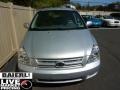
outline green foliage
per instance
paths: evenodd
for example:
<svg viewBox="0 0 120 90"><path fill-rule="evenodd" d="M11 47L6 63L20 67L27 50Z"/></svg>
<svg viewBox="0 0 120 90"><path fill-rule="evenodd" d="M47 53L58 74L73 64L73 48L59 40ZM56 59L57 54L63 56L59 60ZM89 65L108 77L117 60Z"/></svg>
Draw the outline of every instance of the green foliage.
<svg viewBox="0 0 120 90"><path fill-rule="evenodd" d="M107 5L108 4L104 5L100 5L90 6L86 5L88 6L82 6L76 9L84 10L88 11L89 10L102 11L120 11L120 2L113 2L115 3L111 3ZM77 5L77 7L78 7L78 6Z"/></svg>
<svg viewBox="0 0 120 90"><path fill-rule="evenodd" d="M50 7L54 7L59 6L65 3L63 1L65 0L34 0L36 1L33 0L32 5L32 7L37 8L41 8Z"/></svg>
<svg viewBox="0 0 120 90"><path fill-rule="evenodd" d="M5 2L14 2L12 3L16 5L27 6L32 6L34 8L40 8L51 7L55 7L60 6L64 4L70 0L0 0L0 1Z"/></svg>
<svg viewBox="0 0 120 90"><path fill-rule="evenodd" d="M0 0L1 2L5 2L5 3L9 2L13 2L13 4L24 6L30 6L31 0Z"/></svg>
<svg viewBox="0 0 120 90"><path fill-rule="evenodd" d="M60 6L70 2L70 0L0 0L0 1L5 2L13 2L13 4L24 6L30 6L34 8L38 8L36 9L40 8L53 7L55 7ZM119 7L120 9L120 2L116 2L112 3L109 4L104 6L100 5L92 6L86 5L88 6L81 6L80 3L72 3L71 1L72 4L76 6L77 9L88 10L94 10L109 11L120 11Z"/></svg>
<svg viewBox="0 0 120 90"><path fill-rule="evenodd" d="M31 4L31 0L12 0L13 4L14 4L22 6L30 6Z"/></svg>
<svg viewBox="0 0 120 90"><path fill-rule="evenodd" d="M107 5L107 8L110 12L112 10L116 11L120 11L120 2L115 2Z"/></svg>
<svg viewBox="0 0 120 90"><path fill-rule="evenodd" d="M11 2L13 0L0 0L2 2Z"/></svg>
<svg viewBox="0 0 120 90"><path fill-rule="evenodd" d="M76 9L81 9L81 6L78 2L76 5Z"/></svg>

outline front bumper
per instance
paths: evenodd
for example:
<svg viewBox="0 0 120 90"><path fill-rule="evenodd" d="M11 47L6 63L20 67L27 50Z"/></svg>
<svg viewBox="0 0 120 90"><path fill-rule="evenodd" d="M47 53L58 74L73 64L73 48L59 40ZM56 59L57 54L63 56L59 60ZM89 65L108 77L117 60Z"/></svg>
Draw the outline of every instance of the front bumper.
<svg viewBox="0 0 120 90"><path fill-rule="evenodd" d="M35 67L33 67L21 64L18 64L18 68L20 72L32 72L33 74L33 82L42 83L66 83L79 81L87 79L92 77L96 75L98 72L100 65L100 60L97 60L97 61L87 64L85 64L87 65L81 68L81 67L74 68L70 68L64 69L60 68L50 69L51 68L46 69Z"/></svg>
<svg viewBox="0 0 120 90"><path fill-rule="evenodd" d="M120 27L120 23L108 23L108 26L110 26L113 27L111 26L116 27L114 26Z"/></svg>

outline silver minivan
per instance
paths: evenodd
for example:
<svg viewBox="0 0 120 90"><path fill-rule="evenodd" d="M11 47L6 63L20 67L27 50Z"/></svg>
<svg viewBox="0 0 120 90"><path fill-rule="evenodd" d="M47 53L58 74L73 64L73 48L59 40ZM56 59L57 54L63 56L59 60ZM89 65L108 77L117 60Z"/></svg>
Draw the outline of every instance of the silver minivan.
<svg viewBox="0 0 120 90"><path fill-rule="evenodd" d="M78 81L85 80L94 76L97 74L100 66L100 54L98 45L94 37L90 32L80 15L77 11L69 8L45 8L47 9L42 9L37 12L29 26L28 31L25 37L20 49L18 53L18 70L22 72L32 72L33 74L33 82L42 83L65 83L74 82ZM91 24L87 21L87 25Z"/></svg>

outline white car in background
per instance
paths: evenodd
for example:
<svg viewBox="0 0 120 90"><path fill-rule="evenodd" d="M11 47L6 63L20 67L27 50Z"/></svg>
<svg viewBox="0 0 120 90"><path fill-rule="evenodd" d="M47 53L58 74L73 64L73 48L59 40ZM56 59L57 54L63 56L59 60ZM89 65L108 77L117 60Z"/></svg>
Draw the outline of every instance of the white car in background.
<svg viewBox="0 0 120 90"><path fill-rule="evenodd" d="M70 4L66 4L61 7L63 7L67 8L76 9L76 7L74 5Z"/></svg>
<svg viewBox="0 0 120 90"><path fill-rule="evenodd" d="M120 27L120 20L118 20L110 16L105 16L103 20L106 22L106 26L116 27Z"/></svg>

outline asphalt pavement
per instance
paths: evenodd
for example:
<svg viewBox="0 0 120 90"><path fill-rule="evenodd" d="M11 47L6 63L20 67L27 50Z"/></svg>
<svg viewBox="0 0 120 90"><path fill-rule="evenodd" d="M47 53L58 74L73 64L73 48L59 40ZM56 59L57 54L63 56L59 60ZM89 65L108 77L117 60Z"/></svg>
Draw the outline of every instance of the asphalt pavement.
<svg viewBox="0 0 120 90"><path fill-rule="evenodd" d="M44 84L46 85L39 84L34 86L33 89L34 90L120 90L120 29L116 28L118 29L111 28L107 29L102 28L104 29L97 29L93 28L95 29L91 29L92 34L93 33L97 40L100 47L101 55L101 67L99 72L97 76L88 80L84 81L85 82L80 82L69 84L54 85Z"/></svg>

